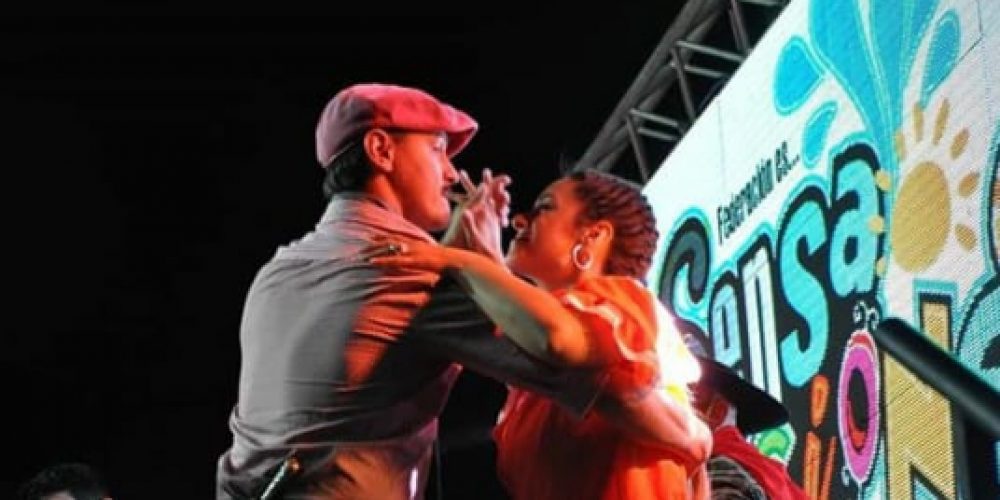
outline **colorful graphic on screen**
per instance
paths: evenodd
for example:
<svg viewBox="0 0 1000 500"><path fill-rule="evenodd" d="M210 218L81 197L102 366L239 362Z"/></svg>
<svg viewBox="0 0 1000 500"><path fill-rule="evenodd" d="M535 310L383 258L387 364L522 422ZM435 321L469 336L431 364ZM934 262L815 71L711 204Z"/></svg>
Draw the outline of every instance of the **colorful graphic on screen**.
<svg viewBox="0 0 1000 500"><path fill-rule="evenodd" d="M648 281L674 315L703 329L714 357L783 402L791 412L790 424L751 437L762 451L784 461L812 498L959 498L966 472L961 465L963 422L950 402L880 350L871 333L882 318L898 317L913 325L991 385L1000 389L1000 124L1000 3L993 0L793 0L646 186L660 225L661 245Z"/></svg>

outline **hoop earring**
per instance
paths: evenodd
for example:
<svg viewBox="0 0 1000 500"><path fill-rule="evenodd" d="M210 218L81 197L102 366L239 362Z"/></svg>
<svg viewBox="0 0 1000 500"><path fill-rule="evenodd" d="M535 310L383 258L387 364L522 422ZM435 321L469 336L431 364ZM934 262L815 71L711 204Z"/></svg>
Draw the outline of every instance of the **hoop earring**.
<svg viewBox="0 0 1000 500"><path fill-rule="evenodd" d="M572 249L571 256L573 264L580 270L583 271L589 269L593 263L592 256L588 253L583 253L586 259L581 258L581 252L585 252L582 243L577 243Z"/></svg>

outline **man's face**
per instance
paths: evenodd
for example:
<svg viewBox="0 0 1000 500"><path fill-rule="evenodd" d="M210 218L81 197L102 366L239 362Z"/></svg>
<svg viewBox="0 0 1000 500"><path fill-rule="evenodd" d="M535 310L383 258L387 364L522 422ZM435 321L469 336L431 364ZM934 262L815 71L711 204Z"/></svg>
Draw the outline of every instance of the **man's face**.
<svg viewBox="0 0 1000 500"><path fill-rule="evenodd" d="M724 423L731 406L726 399L716 392L702 384L694 384L693 389L694 397L693 406L695 410L702 419L708 426L713 431L719 427Z"/></svg>
<svg viewBox="0 0 1000 500"><path fill-rule="evenodd" d="M458 180L458 174L447 154L447 136L443 133L401 132L393 135L396 147L393 172L391 179L403 216L419 227L427 231L440 231L447 227L450 217L450 206L447 193Z"/></svg>

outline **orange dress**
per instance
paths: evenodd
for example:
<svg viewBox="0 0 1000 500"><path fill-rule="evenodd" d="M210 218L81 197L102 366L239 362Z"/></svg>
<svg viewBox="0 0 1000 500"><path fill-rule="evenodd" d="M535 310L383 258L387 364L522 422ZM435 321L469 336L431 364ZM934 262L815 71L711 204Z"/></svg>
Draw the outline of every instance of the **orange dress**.
<svg viewBox="0 0 1000 500"><path fill-rule="evenodd" d="M585 499L616 500L685 499L689 496L688 477L683 465L659 452L636 443L593 411L580 419L542 396L510 387L508 397L493 433L497 448L498 475L510 494L516 500ZM641 395L644 391L659 390L686 406L690 405L686 386L700 376L698 365L675 329L670 326L666 312L655 297L639 281L622 277L600 277L588 280L571 289L555 293L565 306L579 318L594 342L618 352L620 360L600 370L606 390L625 395Z"/></svg>

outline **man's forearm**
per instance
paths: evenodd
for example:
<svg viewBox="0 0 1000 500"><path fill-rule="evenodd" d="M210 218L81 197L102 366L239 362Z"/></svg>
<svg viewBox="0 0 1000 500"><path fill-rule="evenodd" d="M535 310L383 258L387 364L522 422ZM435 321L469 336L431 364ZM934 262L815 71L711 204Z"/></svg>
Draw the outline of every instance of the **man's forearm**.
<svg viewBox="0 0 1000 500"><path fill-rule="evenodd" d="M429 302L413 317L405 339L435 356L459 363L471 370L500 382L531 391L552 399L575 415L582 416L590 410L602 388L603 382L590 370L570 369L553 365L530 355L506 337L494 334L494 326L452 276L444 275L431 292Z"/></svg>
<svg viewBox="0 0 1000 500"><path fill-rule="evenodd" d="M678 458L690 472L705 462L711 450L712 443L711 434L706 425L689 410L657 391L650 391L638 396L625 396L603 393L597 400L595 410L617 427L626 432L629 437L643 445L660 449Z"/></svg>

